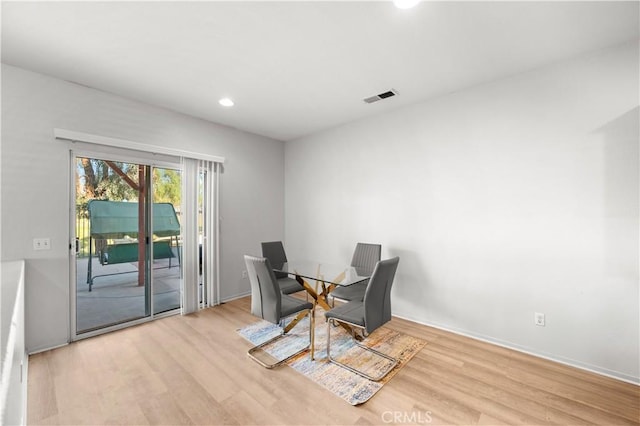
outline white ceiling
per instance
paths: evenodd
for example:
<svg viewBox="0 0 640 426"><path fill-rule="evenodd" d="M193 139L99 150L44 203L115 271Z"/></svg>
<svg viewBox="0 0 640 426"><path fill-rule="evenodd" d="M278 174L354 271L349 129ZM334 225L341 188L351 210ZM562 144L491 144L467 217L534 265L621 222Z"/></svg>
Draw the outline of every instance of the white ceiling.
<svg viewBox="0 0 640 426"><path fill-rule="evenodd" d="M2 2L2 62L7 63L279 140L290 140L350 121L539 67L566 58L639 38L639 2L424 2L409 10L399 10L388 1L332 2L13 2ZM393 88L400 92L398 97L366 105L362 99ZM234 108L223 108L217 100L228 95L237 103Z"/></svg>

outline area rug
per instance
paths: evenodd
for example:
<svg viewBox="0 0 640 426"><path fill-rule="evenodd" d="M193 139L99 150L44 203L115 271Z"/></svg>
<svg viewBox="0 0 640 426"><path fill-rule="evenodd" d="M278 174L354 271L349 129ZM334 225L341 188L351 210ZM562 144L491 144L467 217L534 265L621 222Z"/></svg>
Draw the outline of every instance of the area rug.
<svg viewBox="0 0 640 426"><path fill-rule="evenodd" d="M327 325L324 319L324 311L319 306L316 310L315 343L315 358L312 362L307 351L288 361L288 365L311 380L321 385L354 406L367 401L377 392L417 353L426 345L426 341L392 330L383 326L376 330L364 340L363 344L400 360L399 364L383 379L378 382L371 381L339 366L328 362L326 356ZM332 327L331 332L331 355L341 362L352 365L374 376L387 365L385 360L369 353L356 345L352 337L341 327ZM280 339L272 344L265 346L265 351L273 357L281 359L307 345L309 340L309 318L306 317L288 333L287 337ZM261 320L238 330L239 334L252 343L257 345L281 333L280 326Z"/></svg>

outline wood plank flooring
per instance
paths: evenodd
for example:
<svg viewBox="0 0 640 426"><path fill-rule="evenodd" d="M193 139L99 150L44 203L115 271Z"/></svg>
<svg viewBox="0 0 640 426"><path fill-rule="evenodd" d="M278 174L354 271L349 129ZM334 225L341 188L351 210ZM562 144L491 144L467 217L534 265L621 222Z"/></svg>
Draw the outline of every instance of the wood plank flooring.
<svg viewBox="0 0 640 426"><path fill-rule="evenodd" d="M97 424L219 424L238 425L261 424L347 425L424 424L500 425L505 424L558 425L640 425L640 387L429 327L394 318L387 326L424 339L429 343L379 392L363 406L353 407L286 366L273 370L264 369L245 356L250 345L235 330L256 320L249 312L249 297L186 316L175 316L78 342L29 357L28 424L56 424L60 425Z"/></svg>

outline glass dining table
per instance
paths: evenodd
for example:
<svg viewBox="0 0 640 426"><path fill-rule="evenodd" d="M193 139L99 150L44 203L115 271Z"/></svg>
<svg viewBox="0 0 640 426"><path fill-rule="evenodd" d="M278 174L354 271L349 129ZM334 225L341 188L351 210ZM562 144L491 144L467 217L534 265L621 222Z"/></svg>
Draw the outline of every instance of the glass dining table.
<svg viewBox="0 0 640 426"><path fill-rule="evenodd" d="M331 264L307 260L301 260L297 261L289 261L286 263L272 265L274 272L287 274L293 277L305 290L313 299L314 309L313 315L315 315L315 309L316 305L320 305L325 311L329 311L331 307L328 302L328 295L338 286L348 286L365 281L370 277L373 271L369 269L357 267L335 264ZM301 313L284 329L286 333L297 324L306 314ZM351 328L344 323L339 324L351 334ZM311 359L313 359L315 347L313 340L311 346Z"/></svg>
<svg viewBox="0 0 640 426"><path fill-rule="evenodd" d="M314 261L304 260L299 261L291 261L282 264L272 265L274 272L285 273L294 277L307 291L317 304L321 306L326 310L331 310L326 297L338 286L347 286L362 282L366 280L371 276L372 270L357 267L334 264L322 263ZM314 282L315 285L311 285L310 281Z"/></svg>

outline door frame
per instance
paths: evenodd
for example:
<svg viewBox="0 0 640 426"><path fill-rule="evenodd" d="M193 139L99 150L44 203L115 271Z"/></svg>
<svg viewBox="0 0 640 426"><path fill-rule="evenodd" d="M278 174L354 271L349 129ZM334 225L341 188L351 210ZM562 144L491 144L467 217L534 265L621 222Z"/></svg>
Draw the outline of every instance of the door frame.
<svg viewBox="0 0 640 426"><path fill-rule="evenodd" d="M149 266L153 261L153 250L150 250L149 258L146 267L149 283L148 288L145 289L145 303L149 303L150 315L145 317L108 326L78 334L77 325L77 281L76 234L76 192L75 183L76 167L75 158L82 157L104 160L105 157L112 161L131 163L147 166L151 168L161 168L172 169L181 171L181 166L179 162L161 161L151 158L154 154L145 155L139 151L117 148L113 149L108 147L94 150L83 148L77 149L72 147L69 151L69 168L71 172L69 176L69 219L69 287L70 291L69 298L69 321L70 341L76 341L148 322L157 319L175 315L180 313L182 307L156 314L154 312L153 287L154 275L153 268ZM152 219L153 215L153 199L147 214L148 218L147 229L153 229ZM183 292L184 280L180 280L181 291Z"/></svg>

